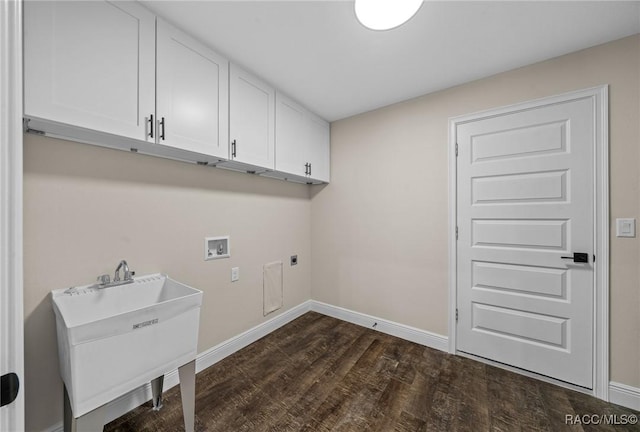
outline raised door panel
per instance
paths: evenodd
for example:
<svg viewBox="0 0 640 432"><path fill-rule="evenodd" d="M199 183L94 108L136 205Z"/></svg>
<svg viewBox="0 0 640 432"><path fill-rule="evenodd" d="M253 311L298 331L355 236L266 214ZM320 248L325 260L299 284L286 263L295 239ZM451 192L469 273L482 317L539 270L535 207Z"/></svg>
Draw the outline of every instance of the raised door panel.
<svg viewBox="0 0 640 432"><path fill-rule="evenodd" d="M147 139L147 119L155 110L155 16L134 2L78 1L29 2L25 2L25 116L44 119L141 140Z"/></svg>
<svg viewBox="0 0 640 432"><path fill-rule="evenodd" d="M232 160L246 164L269 169L274 169L275 155L274 149L275 135L275 90L270 86L261 80L232 64L230 68L230 140L231 150L230 155Z"/></svg>
<svg viewBox="0 0 640 432"><path fill-rule="evenodd" d="M275 169L280 172L303 176L307 175L309 161L307 157L308 151L308 147L306 138L307 118L305 109L281 93L277 93L276 98L276 136Z"/></svg>
<svg viewBox="0 0 640 432"><path fill-rule="evenodd" d="M316 115L309 113L307 123L307 135L308 157L310 165L309 176L310 178L324 182L330 182L330 124Z"/></svg>
<svg viewBox="0 0 640 432"><path fill-rule="evenodd" d="M157 142L169 146L218 157L224 159L228 158L228 61L224 58L174 27L158 19L157 36Z"/></svg>

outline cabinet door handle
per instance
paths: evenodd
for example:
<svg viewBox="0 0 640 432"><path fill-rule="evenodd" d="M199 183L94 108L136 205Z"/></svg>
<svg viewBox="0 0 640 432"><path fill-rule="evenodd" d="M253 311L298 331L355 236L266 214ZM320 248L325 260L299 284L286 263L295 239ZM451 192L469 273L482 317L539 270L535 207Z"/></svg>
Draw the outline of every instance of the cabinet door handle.
<svg viewBox="0 0 640 432"><path fill-rule="evenodd" d="M309 171L308 173L310 177L312 173L312 165L313 164L309 163Z"/></svg>
<svg viewBox="0 0 640 432"><path fill-rule="evenodd" d="M309 164L307 163L305 163L305 175L308 175Z"/></svg>
<svg viewBox="0 0 640 432"><path fill-rule="evenodd" d="M151 114L148 121L149 121L149 132L148 136L151 138L155 137L154 136L154 116L155 115Z"/></svg>
<svg viewBox="0 0 640 432"><path fill-rule="evenodd" d="M236 158L236 140L233 140L232 143L232 157Z"/></svg>
<svg viewBox="0 0 640 432"><path fill-rule="evenodd" d="M165 119L166 118L162 117L160 123L159 123L161 127L161 133L159 137L161 140L165 140Z"/></svg>

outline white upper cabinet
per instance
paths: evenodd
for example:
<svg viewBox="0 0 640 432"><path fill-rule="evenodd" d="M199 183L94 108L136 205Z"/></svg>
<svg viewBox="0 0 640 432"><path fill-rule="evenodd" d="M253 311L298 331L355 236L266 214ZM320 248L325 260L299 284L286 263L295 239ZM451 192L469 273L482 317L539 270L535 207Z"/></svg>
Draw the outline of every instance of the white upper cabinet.
<svg viewBox="0 0 640 432"><path fill-rule="evenodd" d="M308 173L307 146L305 140L306 128L306 110L298 104L286 96L277 91L276 100L276 146L275 169L282 172L305 177Z"/></svg>
<svg viewBox="0 0 640 432"><path fill-rule="evenodd" d="M304 183L325 183L329 181L329 124L289 98L281 94L261 79L243 70L195 39L157 17L135 1L56 1L24 1L24 109L26 131L113 148L248 172Z"/></svg>
<svg viewBox="0 0 640 432"><path fill-rule="evenodd" d="M230 160L244 164L274 170L275 112L275 90L270 86L261 80L232 64L230 68L229 105L230 109L229 118Z"/></svg>
<svg viewBox="0 0 640 432"><path fill-rule="evenodd" d="M328 183L330 179L330 124L323 119L311 113L308 113L307 131L309 168L309 177L313 179Z"/></svg>
<svg viewBox="0 0 640 432"><path fill-rule="evenodd" d="M276 98L276 158L275 169L279 172L297 176L299 181L319 182L328 182L330 177L329 165L330 153L330 127L329 123L310 112L278 91Z"/></svg>
<svg viewBox="0 0 640 432"><path fill-rule="evenodd" d="M25 6L25 55L24 59L25 113L27 117L39 118L146 141L149 123L145 120L155 111L155 16L135 2L71 1L26 1Z"/></svg>
<svg viewBox="0 0 640 432"><path fill-rule="evenodd" d="M157 113L155 133L158 143L207 155L228 159L228 61L181 31L158 18L157 27Z"/></svg>

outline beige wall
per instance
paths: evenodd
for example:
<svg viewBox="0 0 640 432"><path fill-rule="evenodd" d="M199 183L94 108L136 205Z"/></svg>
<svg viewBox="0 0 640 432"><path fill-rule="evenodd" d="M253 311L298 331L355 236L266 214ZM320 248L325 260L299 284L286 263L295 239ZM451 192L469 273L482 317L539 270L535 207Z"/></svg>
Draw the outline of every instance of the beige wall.
<svg viewBox="0 0 640 432"><path fill-rule="evenodd" d="M130 266L139 275L161 272L204 291L199 342L201 352L264 321L262 310L262 265L275 260L284 260L284 308L267 318L310 299L310 204L308 187L254 176L35 136L25 134L24 213L25 288L26 428L30 431L44 430L62 421L62 386L59 375L54 317L49 296L51 289L92 283L99 274L112 273L120 259L127 259ZM232 257L227 259L204 262L204 236L230 235ZM240 266L240 280L231 284L230 268ZM287 265L291 254L298 254L299 263L295 268Z"/></svg>
<svg viewBox="0 0 640 432"><path fill-rule="evenodd" d="M312 297L317 300L391 320L442 335L447 335L448 257L447 225L448 221L448 118L495 107L605 84L610 84L610 217L640 217L640 132L638 125L640 118L640 36L631 37L467 84L333 123L332 128L332 183L312 190ZM638 387L640 382L640 260L638 239L619 239L611 226L611 380Z"/></svg>

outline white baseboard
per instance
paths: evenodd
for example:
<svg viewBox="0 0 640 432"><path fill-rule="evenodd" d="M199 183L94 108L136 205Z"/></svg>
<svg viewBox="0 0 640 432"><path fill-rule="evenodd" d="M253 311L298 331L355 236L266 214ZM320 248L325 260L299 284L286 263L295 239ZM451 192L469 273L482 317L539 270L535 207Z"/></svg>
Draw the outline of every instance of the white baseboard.
<svg viewBox="0 0 640 432"><path fill-rule="evenodd" d="M309 300L280 314L269 320L223 342L199 354L196 359L196 373L200 372L239 350L258 340L309 311L313 311L358 325L372 329L426 346L446 352L448 348L448 338L423 330L317 301ZM152 398L150 383L146 384L114 400L107 405L105 424L129 412ZM165 375L163 389L165 391L179 384L178 370L175 370ZM46 430L46 432L62 432L64 426L60 423Z"/></svg>
<svg viewBox="0 0 640 432"><path fill-rule="evenodd" d="M311 310L312 301L308 300L267 321L223 342L199 354L196 360L196 374L228 356L256 341L306 313Z"/></svg>
<svg viewBox="0 0 640 432"><path fill-rule="evenodd" d="M358 325L372 329L429 347L443 351L448 352L448 338L444 336L402 324L368 315L343 308L312 300L311 303L311 310L332 317Z"/></svg>
<svg viewBox="0 0 640 432"><path fill-rule="evenodd" d="M42 430L42 432L64 432L63 424L64 423L61 422Z"/></svg>
<svg viewBox="0 0 640 432"><path fill-rule="evenodd" d="M280 314L269 320L223 342L198 355L196 359L196 373L200 372L239 350L258 340L309 311L313 311L358 325L372 329L442 351L448 352L448 338L443 336L402 324L313 300L309 300ZM105 423L112 421L151 399L151 386L147 384L109 403L106 414ZM609 386L609 402L640 411L640 389L620 383L611 382ZM178 370L166 374L164 380L164 391L179 384ZM59 423L42 432L63 432L63 424Z"/></svg>
<svg viewBox="0 0 640 432"><path fill-rule="evenodd" d="M640 388L638 388L612 381L609 385L609 402L640 411Z"/></svg>

